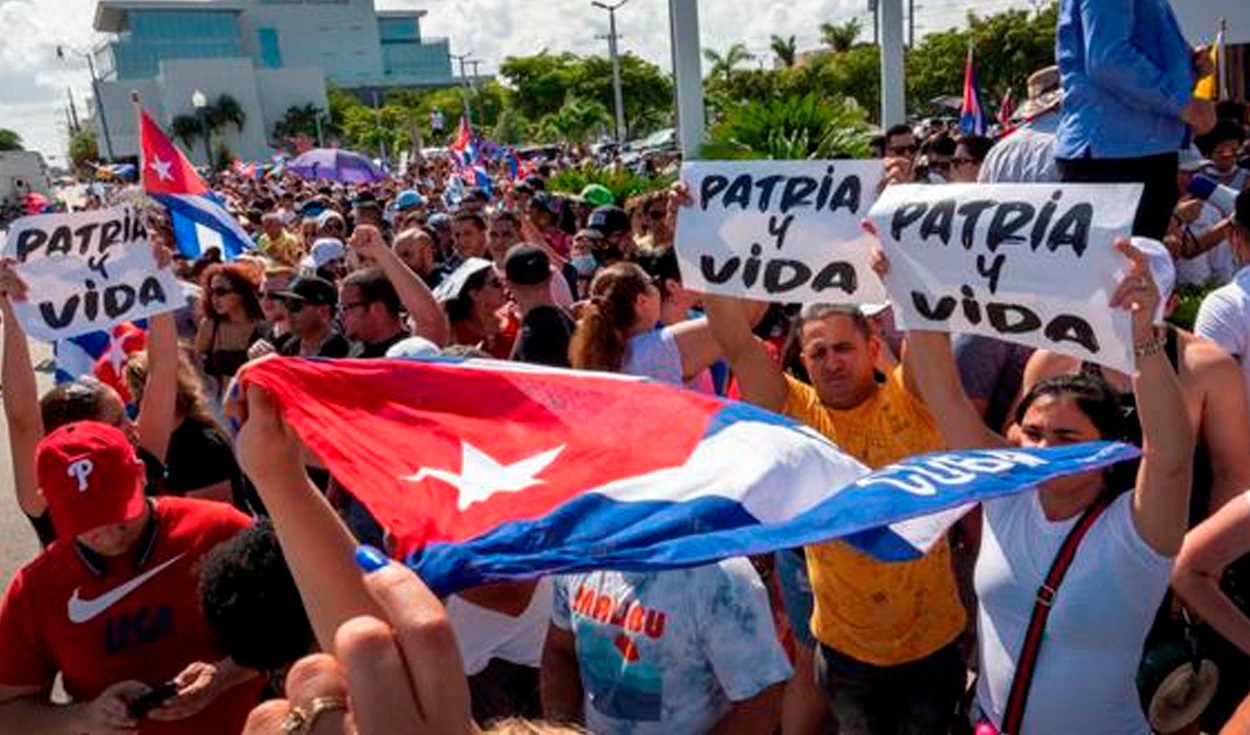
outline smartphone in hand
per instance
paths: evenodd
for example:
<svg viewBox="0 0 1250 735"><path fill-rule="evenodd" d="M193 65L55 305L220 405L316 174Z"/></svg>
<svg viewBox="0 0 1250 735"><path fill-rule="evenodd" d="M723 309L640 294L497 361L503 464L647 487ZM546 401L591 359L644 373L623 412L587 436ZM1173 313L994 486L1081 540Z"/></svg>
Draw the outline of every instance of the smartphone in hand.
<svg viewBox="0 0 1250 735"><path fill-rule="evenodd" d="M130 717L137 720L143 718L151 711L161 706L176 695L178 691L177 683L171 681L158 686L129 704L128 711Z"/></svg>

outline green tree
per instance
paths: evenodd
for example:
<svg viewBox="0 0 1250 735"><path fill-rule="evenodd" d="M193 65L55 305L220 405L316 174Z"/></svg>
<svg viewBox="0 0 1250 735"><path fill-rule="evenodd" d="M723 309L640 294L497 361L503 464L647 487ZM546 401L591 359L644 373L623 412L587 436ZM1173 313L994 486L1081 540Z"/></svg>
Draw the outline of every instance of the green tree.
<svg viewBox="0 0 1250 735"><path fill-rule="evenodd" d="M508 108L501 113L494 128L493 139L498 142L516 145L524 142L530 131L530 126L521 113L516 109Z"/></svg>
<svg viewBox="0 0 1250 735"><path fill-rule="evenodd" d="M538 131L541 136L551 142L557 142L573 145L587 142L601 126L606 126L611 119L608 109L596 101L574 98L570 98L558 112L546 116L539 122Z"/></svg>
<svg viewBox="0 0 1250 735"><path fill-rule="evenodd" d="M856 17L842 23L823 22L819 29L822 41L827 46L836 52L844 52L852 48L858 39L863 26Z"/></svg>
<svg viewBox="0 0 1250 735"><path fill-rule="evenodd" d="M192 149L194 144L206 134L202 118L198 115L192 114L182 114L174 117L171 121L171 133L175 139L182 143L185 149Z"/></svg>
<svg viewBox="0 0 1250 735"><path fill-rule="evenodd" d="M784 68L791 68L795 65L797 56L796 36L792 35L787 38L777 35L772 35L770 44L771 49L776 56L778 60Z"/></svg>
<svg viewBox="0 0 1250 735"><path fill-rule="evenodd" d="M1054 63L1055 29L1057 22L1057 4L1053 3L1036 11L1012 10L982 17L971 11L968 16L969 26L966 30L952 30L927 36L908 53L906 60L907 92L910 110L919 111L929 109L931 101L939 97L958 95L963 79L965 61L969 45L974 43L982 90L987 104L992 110L1011 88L1022 94L1027 77L1033 72Z"/></svg>
<svg viewBox="0 0 1250 735"><path fill-rule="evenodd" d="M291 106L275 124L272 133L274 140L279 143L291 138L299 136L306 136L313 141L317 141L318 121L320 119L323 134L329 123L327 115L312 102L301 106Z"/></svg>
<svg viewBox="0 0 1250 735"><path fill-rule="evenodd" d="M731 109L713 129L702 152L704 157L716 159L774 159L781 160L862 157L867 155L869 138L867 121L859 107L833 103L815 93L778 100L754 101Z"/></svg>
<svg viewBox="0 0 1250 735"><path fill-rule="evenodd" d="M228 94L223 94L207 106L205 113L210 129L210 134L219 132L232 125L241 133L246 123L247 118L246 113L241 104L232 96Z"/></svg>
<svg viewBox="0 0 1250 735"><path fill-rule="evenodd" d="M20 135L14 131L9 129L0 128L0 151L17 151L24 150L23 144Z"/></svg>
<svg viewBox="0 0 1250 735"><path fill-rule="evenodd" d="M85 168L87 163L99 160L99 149L98 140L94 131L87 127L83 127L71 137L69 148L69 156L74 168L80 170Z"/></svg>
<svg viewBox="0 0 1250 735"><path fill-rule="evenodd" d="M580 57L570 53L554 54L545 51L537 55L505 58L500 68L501 76L509 86L502 95L503 108L515 108L528 122L542 121L546 116L558 114L570 98L594 101L611 111L615 104L610 60L600 56ZM625 54L620 57L622 89L628 133L635 137L644 135L667 123L671 116L673 87L672 79L657 66L633 54Z"/></svg>
<svg viewBox="0 0 1250 735"><path fill-rule="evenodd" d="M726 79L732 75L736 68L743 63L753 58L744 43L739 42L733 44L722 54L718 53L712 49L704 49L703 54L710 67L706 76L710 79Z"/></svg>

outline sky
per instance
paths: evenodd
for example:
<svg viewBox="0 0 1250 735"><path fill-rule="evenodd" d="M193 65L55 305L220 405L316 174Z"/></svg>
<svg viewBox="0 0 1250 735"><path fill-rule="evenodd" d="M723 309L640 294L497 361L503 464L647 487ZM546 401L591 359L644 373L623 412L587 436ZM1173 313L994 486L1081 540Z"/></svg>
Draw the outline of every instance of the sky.
<svg viewBox="0 0 1250 735"><path fill-rule="evenodd" d="M81 115L90 92L90 79L85 61L72 53L58 60L57 45L84 50L105 39L91 29L96 0L0 0L0 28L5 36L0 43L0 127L18 131L27 148L43 151L53 165L63 164L67 141L65 110L68 101L67 90L71 89ZM544 49L585 54L606 54L606 41L595 37L607 33L607 14L584 0L375 0L378 9L426 9L423 34L450 37L453 54L469 53L482 61L481 74L496 72L499 61L506 56L538 53ZM818 25L824 21L840 22L858 16L871 35L871 19L862 0L700 0L700 17L703 46L721 50L740 40L764 63L772 64L768 48L770 35L796 36L800 50L818 45ZM617 14L622 50L635 53L669 69L667 0L630 0ZM959 24L966 4L956 0L917 0L917 33ZM981 0L976 7L982 14L1013 7L1029 7L1027 0Z"/></svg>

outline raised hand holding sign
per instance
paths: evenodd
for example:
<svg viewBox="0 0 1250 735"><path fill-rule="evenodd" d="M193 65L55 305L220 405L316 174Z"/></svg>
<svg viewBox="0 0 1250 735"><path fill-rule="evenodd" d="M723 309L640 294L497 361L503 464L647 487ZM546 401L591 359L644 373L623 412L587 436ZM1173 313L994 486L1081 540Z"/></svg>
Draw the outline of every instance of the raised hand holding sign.
<svg viewBox="0 0 1250 735"><path fill-rule="evenodd" d="M148 226L139 212L128 207L107 210L26 217L13 222L3 255L12 260L14 273L25 285L29 300L14 300L14 310L29 336L52 342L178 309L185 302L176 278L166 262L159 262L150 244Z"/></svg>

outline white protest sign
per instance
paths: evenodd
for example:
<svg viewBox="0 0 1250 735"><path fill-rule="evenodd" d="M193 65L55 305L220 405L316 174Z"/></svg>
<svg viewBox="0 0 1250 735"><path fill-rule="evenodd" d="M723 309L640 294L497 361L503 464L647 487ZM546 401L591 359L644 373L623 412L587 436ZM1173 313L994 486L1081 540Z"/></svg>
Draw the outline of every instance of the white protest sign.
<svg viewBox="0 0 1250 735"><path fill-rule="evenodd" d="M888 187L868 213L891 264L887 286L902 328L978 334L1061 353L1130 373L1135 372L1129 312L1109 307L1110 298L1130 264L1112 247L1115 237L1128 236L1142 189L1141 185L958 185L901 185Z"/></svg>
<svg viewBox="0 0 1250 735"><path fill-rule="evenodd" d="M106 210L25 217L11 224L4 255L17 261L16 270L27 285L27 301L13 303L16 315L29 336L48 341L68 338L174 310L186 304L173 270L157 268L145 224L138 212L126 206Z"/></svg>
<svg viewBox="0 0 1250 735"><path fill-rule="evenodd" d="M873 240L862 231L860 223L874 200L883 169L880 161L837 160L833 161L696 161L683 164L682 177L695 203L679 211L676 240L678 257L684 286L697 291L789 303L859 303L884 301L886 291L867 263Z"/></svg>

